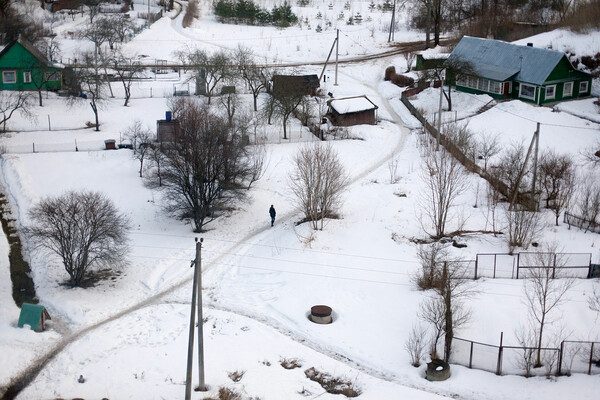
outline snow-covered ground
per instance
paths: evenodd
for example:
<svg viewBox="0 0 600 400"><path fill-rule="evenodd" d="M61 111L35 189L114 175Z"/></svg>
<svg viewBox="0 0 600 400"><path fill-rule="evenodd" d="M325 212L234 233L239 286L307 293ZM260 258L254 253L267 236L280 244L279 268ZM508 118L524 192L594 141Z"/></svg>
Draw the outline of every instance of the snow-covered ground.
<svg viewBox="0 0 600 400"><path fill-rule="evenodd" d="M41 197L71 189L93 189L107 194L133 221L128 262L116 278L86 289L70 289L60 284L66 276L57 258L49 257L24 242L38 296L53 318L44 334L16 328L19 310L11 300L6 238L0 234L0 388L64 338L73 338L18 397L22 399L72 397L121 399L182 397L184 390L194 237L204 238L202 253L206 382L213 393L222 385L262 399L338 399L304 376L309 367L346 378L362 391L360 399L436 399L442 397L473 399L541 399L594 398L600 388L598 377L579 374L557 378L504 376L452 365L452 378L442 383L423 380L425 367L412 368L404 344L413 325L418 323L417 311L426 294L416 290L411 277L419 267L413 238L423 238L421 138L402 125L417 126L399 99L401 89L381 80L386 66L403 64L401 58L340 66L339 86L325 86L337 97L365 94L378 105L379 125L350 128L350 140L330 141L353 180L344 195L341 219L328 221L323 231L311 231L307 224L295 225L300 218L287 185L295 152L313 137L295 121L291 126L291 140L282 140L279 124L260 129L268 139L268 166L264 176L228 214L207 225L204 234L193 234L190 225L167 216L161 208L161 195L144 186L130 150L102 151L104 139L116 139L136 118L152 128L168 108L164 95L185 81L185 75L160 76L136 85L130 107L123 107L119 88L114 84L116 98L107 100L100 111L101 132L83 128L93 116L86 101L67 107L64 98L47 98L42 108L35 106L36 121L15 117L8 122L12 132L0 139L8 152L2 157L0 179L10 200L13 213L21 228L29 224L28 211ZM283 30L217 24L206 10L193 28L181 29L180 20L165 17L125 46L133 51L167 60L176 45L194 44L232 48L252 37L256 53L280 61L324 59L332 40L310 40L317 33L304 27ZM454 92L452 101L473 130L500 133L503 144L530 138L537 120L544 123L540 143L574 155L598 138L597 124L581 114L594 114L588 100L560 105L561 113L517 102L503 103L476 117L469 117L490 99L485 96L467 96ZM481 279L472 283L477 292L469 301L471 323L456 333L459 337L495 344L504 331L504 345L517 345L515 331L526 322L522 280ZM599 321L586 304L593 287L592 280L579 280L568 294L569 301L555 314L547 339L566 325L571 339L598 340ZM553 224L552 215L544 215L547 226L539 243L559 242L565 251L592 253L594 262L600 262L600 236ZM487 215L483 181L470 175L470 190L460 197L455 212L466 221L464 229L484 230ZM503 236L471 235L460 239L469 246L463 250L450 247L453 257L471 260L480 252L505 252L507 247ZM374 38L366 27L352 27L353 38L370 51L384 47L386 36L376 28ZM314 304L327 304L334 309L334 324L316 326L306 316ZM420 108L435 111L439 96L423 94ZM288 371L279 365L282 359L299 358L303 367ZM390 183L389 158L398 158L398 182ZM277 210L276 227L269 227L268 205L274 204ZM243 378L235 384L227 373L245 370ZM362 54L359 45L345 47L349 55ZM354 2L365 18L367 2ZM310 15L316 8L293 8ZM319 73L320 67L305 67L306 72ZM395 38L409 38L412 33L405 31ZM318 10L329 13L327 1ZM251 98L245 94L241 99L249 105ZM195 400L208 394L193 393ZM50 114L52 131L46 130ZM76 382L82 374L86 383Z"/></svg>

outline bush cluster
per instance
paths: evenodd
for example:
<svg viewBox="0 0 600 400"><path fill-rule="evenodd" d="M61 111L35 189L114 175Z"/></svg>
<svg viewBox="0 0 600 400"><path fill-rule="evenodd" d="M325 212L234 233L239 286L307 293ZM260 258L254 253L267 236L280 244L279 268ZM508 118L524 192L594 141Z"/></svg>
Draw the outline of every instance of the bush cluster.
<svg viewBox="0 0 600 400"><path fill-rule="evenodd" d="M261 8L251 0L218 0L215 5L214 12L220 22L235 23L241 22L252 25L273 25L281 27L287 27L297 22L298 18L292 11L290 5L286 2L279 6L276 6L270 11Z"/></svg>

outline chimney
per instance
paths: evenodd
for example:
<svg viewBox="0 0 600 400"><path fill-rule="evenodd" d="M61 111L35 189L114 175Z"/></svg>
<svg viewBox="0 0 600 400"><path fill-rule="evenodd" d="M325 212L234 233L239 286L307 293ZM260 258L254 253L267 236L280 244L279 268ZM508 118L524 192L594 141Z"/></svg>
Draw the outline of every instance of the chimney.
<svg viewBox="0 0 600 400"><path fill-rule="evenodd" d="M529 42L531 43L527 43L528 48L529 47L533 47L533 43Z"/></svg>

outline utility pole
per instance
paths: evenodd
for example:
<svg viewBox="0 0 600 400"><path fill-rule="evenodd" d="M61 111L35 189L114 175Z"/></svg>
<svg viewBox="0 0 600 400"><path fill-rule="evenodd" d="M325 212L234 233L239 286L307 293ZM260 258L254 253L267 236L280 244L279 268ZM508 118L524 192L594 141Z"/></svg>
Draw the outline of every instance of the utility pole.
<svg viewBox="0 0 600 400"><path fill-rule="evenodd" d="M200 238L200 242L196 241L196 275L198 275L197 286L198 284L197 293L197 300L198 326L197 330L198 338L198 357L199 379L199 385L196 391L206 391L204 371L204 359L203 336L203 321L202 298L202 276L201 251L203 238Z"/></svg>
<svg viewBox="0 0 600 400"><path fill-rule="evenodd" d="M537 125L536 130L534 134L535 139L535 143L533 163L533 176L531 188L532 197L533 199L534 211L538 211L538 203L536 200L536 191L537 169L538 160L539 142L540 124L538 121Z"/></svg>
<svg viewBox="0 0 600 400"><path fill-rule="evenodd" d="M390 30L388 38L388 42L394 40L394 34L395 18L396 4L396 0L394 0L393 8L392 13L390 26Z"/></svg>
<svg viewBox="0 0 600 400"><path fill-rule="evenodd" d="M338 86L338 68L339 48L339 29L336 29L336 56L335 75L335 79L334 86Z"/></svg>
<svg viewBox="0 0 600 400"><path fill-rule="evenodd" d="M194 274L191 307L187 362L185 400L191 400L191 395L193 362L194 330L196 311L196 303L197 301L198 327L198 354L199 376L199 386L194 390L199 391L207 391L204 379L203 335L202 299L201 288L201 245L203 241L202 237L199 242L196 238L196 251L195 260L190 264L195 267Z"/></svg>
<svg viewBox="0 0 600 400"><path fill-rule="evenodd" d="M195 266L194 274L192 295L191 304L190 324L188 344L187 365L186 377L186 381L185 400L190 400L191 396L193 360L194 334L195 315L196 313L195 306L196 308L196 295L197 283L199 272L199 268L197 268L197 260L193 260L191 266ZM198 253L197 251L196 256L197 258Z"/></svg>
<svg viewBox="0 0 600 400"><path fill-rule="evenodd" d="M443 78L441 78L440 81L440 87L439 106L438 110L437 131L437 138L436 151L440 151L439 150L441 139L441 120L442 111L443 89Z"/></svg>

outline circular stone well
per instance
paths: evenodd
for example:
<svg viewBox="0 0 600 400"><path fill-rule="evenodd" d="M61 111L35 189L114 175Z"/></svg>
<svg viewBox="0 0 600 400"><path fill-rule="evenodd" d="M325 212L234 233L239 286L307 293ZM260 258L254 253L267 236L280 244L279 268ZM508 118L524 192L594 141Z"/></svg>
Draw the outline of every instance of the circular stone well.
<svg viewBox="0 0 600 400"><path fill-rule="evenodd" d="M437 359L432 361L428 363L427 362L426 379L430 381L442 381L447 380L450 376L450 368L449 364L442 360Z"/></svg>
<svg viewBox="0 0 600 400"><path fill-rule="evenodd" d="M320 324L330 324L332 321L332 311L331 307L324 305L316 305L311 307L311 311L310 318L311 321Z"/></svg>

